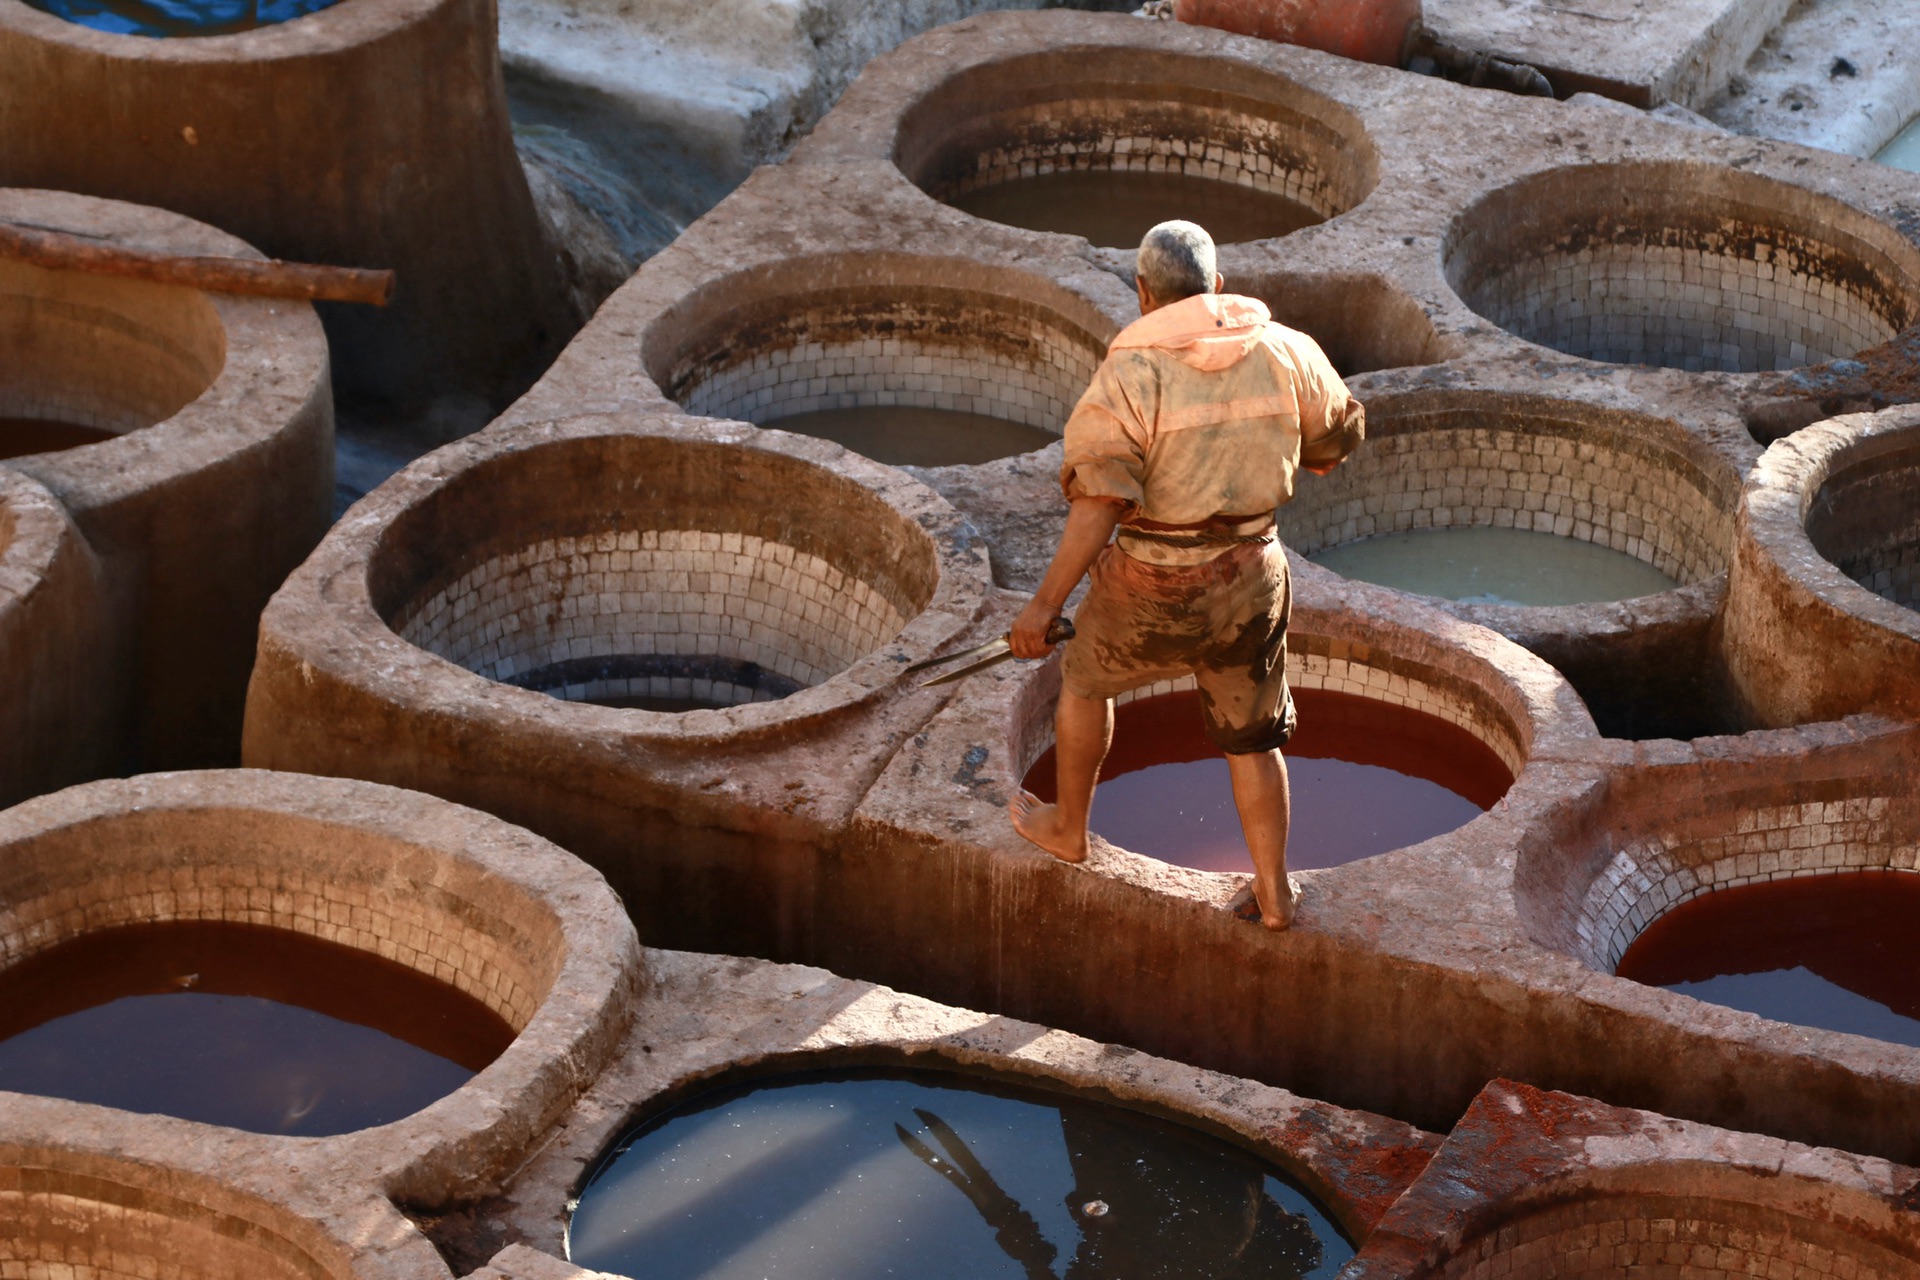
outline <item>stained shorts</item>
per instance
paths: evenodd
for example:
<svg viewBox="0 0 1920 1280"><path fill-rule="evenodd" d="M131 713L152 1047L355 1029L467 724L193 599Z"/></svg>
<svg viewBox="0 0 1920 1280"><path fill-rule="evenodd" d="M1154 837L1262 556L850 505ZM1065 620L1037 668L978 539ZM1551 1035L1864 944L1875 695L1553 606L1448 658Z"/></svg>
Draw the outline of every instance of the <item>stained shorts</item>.
<svg viewBox="0 0 1920 1280"><path fill-rule="evenodd" d="M1067 643L1062 670L1063 687L1072 694L1093 699L1110 698L1151 683L1193 675L1200 692L1208 737L1226 754L1246 754L1281 748L1291 737L1297 720L1285 675L1286 634L1291 608L1290 582L1284 550L1277 541L1235 546L1207 563L1191 566L1167 566L1143 563L1110 544L1093 565L1090 591L1073 617L1077 636Z"/></svg>

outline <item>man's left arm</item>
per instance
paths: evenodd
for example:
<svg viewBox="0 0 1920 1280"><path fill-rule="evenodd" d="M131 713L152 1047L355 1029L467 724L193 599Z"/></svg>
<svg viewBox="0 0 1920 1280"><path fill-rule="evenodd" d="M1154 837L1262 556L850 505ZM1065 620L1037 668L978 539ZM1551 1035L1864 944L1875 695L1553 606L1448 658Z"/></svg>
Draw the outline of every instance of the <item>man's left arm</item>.
<svg viewBox="0 0 1920 1280"><path fill-rule="evenodd" d="M1318 345L1308 342L1305 350L1298 352L1296 388L1300 407L1301 467L1317 475L1327 475L1357 448L1365 437L1365 414L1363 405L1353 397Z"/></svg>

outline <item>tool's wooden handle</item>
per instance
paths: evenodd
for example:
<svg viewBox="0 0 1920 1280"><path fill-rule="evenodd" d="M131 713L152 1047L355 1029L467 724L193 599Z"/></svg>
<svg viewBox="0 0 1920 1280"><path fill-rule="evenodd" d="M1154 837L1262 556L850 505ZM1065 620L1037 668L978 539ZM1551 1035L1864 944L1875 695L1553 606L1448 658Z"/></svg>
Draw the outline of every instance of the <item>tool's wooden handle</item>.
<svg viewBox="0 0 1920 1280"><path fill-rule="evenodd" d="M128 248L55 230L0 221L0 255L51 269L70 270L183 285L212 292L355 303L385 307L393 295L394 272L228 257L182 256Z"/></svg>
<svg viewBox="0 0 1920 1280"><path fill-rule="evenodd" d="M1070 619L1063 616L1056 618L1051 622L1045 635L1045 639L1048 645L1053 646L1073 639L1076 633L1073 624Z"/></svg>

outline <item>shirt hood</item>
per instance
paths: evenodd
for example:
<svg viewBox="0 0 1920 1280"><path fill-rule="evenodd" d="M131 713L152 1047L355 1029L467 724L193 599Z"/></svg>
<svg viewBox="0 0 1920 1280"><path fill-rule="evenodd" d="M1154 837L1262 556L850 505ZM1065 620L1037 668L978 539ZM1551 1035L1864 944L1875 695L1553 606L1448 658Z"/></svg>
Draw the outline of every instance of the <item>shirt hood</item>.
<svg viewBox="0 0 1920 1280"><path fill-rule="evenodd" d="M1263 327L1272 319L1268 306L1256 299L1230 294L1203 294L1163 306L1128 325L1111 343L1111 349L1149 349L1163 352L1198 370L1211 373L1230 367L1246 356L1260 340Z"/></svg>

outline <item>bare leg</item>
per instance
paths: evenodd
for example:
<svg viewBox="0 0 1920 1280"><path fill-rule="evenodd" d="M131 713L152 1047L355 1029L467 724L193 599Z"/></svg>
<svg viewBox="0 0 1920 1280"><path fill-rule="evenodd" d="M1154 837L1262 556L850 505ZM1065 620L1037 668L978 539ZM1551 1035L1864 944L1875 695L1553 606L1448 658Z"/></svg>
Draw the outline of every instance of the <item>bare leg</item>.
<svg viewBox="0 0 1920 1280"><path fill-rule="evenodd" d="M1234 796L1248 848L1255 868L1254 893L1266 928L1277 931L1291 927L1300 896L1287 871L1286 851L1290 824L1290 789L1286 766L1279 750L1227 756Z"/></svg>
<svg viewBox="0 0 1920 1280"><path fill-rule="evenodd" d="M1098 773L1110 747L1113 730L1112 700L1084 698L1062 691L1056 710L1056 756L1057 804L1045 804L1023 790L1008 805L1014 827L1021 836L1063 861L1079 863L1088 855L1088 816Z"/></svg>

